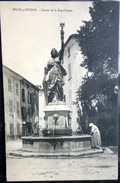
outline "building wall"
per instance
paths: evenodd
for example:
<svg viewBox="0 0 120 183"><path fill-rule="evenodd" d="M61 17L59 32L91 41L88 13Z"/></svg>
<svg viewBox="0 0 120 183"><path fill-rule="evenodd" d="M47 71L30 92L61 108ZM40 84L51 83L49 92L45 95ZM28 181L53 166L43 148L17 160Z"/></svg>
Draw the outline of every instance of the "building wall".
<svg viewBox="0 0 120 183"><path fill-rule="evenodd" d="M23 79L21 82L21 106L22 116L22 120L25 124L26 122L26 134L22 134L25 135L30 135L34 133L35 124L38 123L39 123L39 89L36 89L38 88L32 86L30 83ZM24 97L23 94L23 89L24 91Z"/></svg>
<svg viewBox="0 0 120 183"><path fill-rule="evenodd" d="M67 76L64 77L64 83L65 81L64 87L64 91L66 102L66 104L70 107L72 112L71 113L71 127L74 133L76 130L78 126L77 121L77 108L75 103L76 101L76 92L78 88L81 84L82 78L86 72L86 70L80 66L80 65L82 61L82 57L79 45L78 44L77 38L72 37L69 41L65 46L64 54L63 59L63 66L66 70L67 72Z"/></svg>
<svg viewBox="0 0 120 183"><path fill-rule="evenodd" d="M5 117L5 129L6 135L9 139L9 137L16 138L21 135L22 123L21 115L20 98L20 77L16 77L16 75L10 70L4 67L3 68L3 72L4 94L4 99ZM17 83L17 87L16 89L16 85ZM17 88L17 93L16 91ZM9 86L11 85L11 87ZM11 84L10 83L11 81Z"/></svg>
<svg viewBox="0 0 120 183"><path fill-rule="evenodd" d="M6 138L8 139L10 138L15 139L23 135L31 135L33 132L33 130L36 122L37 123L39 127L39 90L36 86L32 84L24 78L8 68L4 66L3 67L3 73L4 93L4 98L5 118L5 130ZM26 90L25 91L25 99L23 103L22 96L22 89ZM27 117L23 118L23 108L25 108L26 112L26 116ZM31 93L31 98L30 97L28 101L28 91L30 95ZM23 121L25 125L23 125Z"/></svg>

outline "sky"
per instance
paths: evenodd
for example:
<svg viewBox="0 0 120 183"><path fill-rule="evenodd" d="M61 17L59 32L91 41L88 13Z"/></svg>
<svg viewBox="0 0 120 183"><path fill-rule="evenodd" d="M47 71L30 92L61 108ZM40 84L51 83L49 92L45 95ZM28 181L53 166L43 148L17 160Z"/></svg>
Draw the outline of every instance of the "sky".
<svg viewBox="0 0 120 183"><path fill-rule="evenodd" d="M64 40L66 41L71 34L75 34L80 28L80 26L84 25L82 21L86 21L90 20L89 7L92 6L92 2L1 2L1 19L2 41L2 56L3 64L19 74L24 77L32 83L36 85L41 85L43 78L44 68L51 56L50 53L52 48L56 48L59 52L61 46L60 31L60 23L63 22L65 23L64 32L65 30Z"/></svg>

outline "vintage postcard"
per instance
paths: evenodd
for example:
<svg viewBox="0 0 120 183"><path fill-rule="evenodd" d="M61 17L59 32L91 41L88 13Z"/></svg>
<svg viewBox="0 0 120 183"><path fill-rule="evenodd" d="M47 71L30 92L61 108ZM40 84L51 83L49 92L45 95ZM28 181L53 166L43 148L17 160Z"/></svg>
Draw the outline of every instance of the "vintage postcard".
<svg viewBox="0 0 120 183"><path fill-rule="evenodd" d="M4 94L5 128L6 162L6 173L7 181L25 181L80 180L118 180L118 90L118 76L119 30L119 2L66 1L62 2L54 1L49 2L41 1L36 2L10 1L12 2L0 1L1 21L2 55Z"/></svg>

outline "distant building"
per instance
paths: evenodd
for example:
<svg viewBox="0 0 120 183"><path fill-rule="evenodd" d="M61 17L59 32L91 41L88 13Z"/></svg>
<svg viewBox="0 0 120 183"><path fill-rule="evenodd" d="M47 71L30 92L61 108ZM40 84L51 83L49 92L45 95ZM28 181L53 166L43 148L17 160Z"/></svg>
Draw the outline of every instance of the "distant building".
<svg viewBox="0 0 120 183"><path fill-rule="evenodd" d="M71 116L71 127L74 133L76 131L78 127L77 120L77 115L76 98L76 93L81 84L82 80L82 78L86 72L86 70L82 67L80 65L83 59L82 58L82 57L78 40L78 35L76 34L74 34L69 37L64 46L64 52L62 64L65 69L66 69L67 73L67 74L64 78L64 92L66 104L70 107L72 111Z"/></svg>
<svg viewBox="0 0 120 183"><path fill-rule="evenodd" d="M29 135L33 133L35 124L37 122L39 122L39 88L38 88L34 85L24 78L7 67L5 66L3 66L3 72L4 92L4 98L5 118L5 130L6 138L9 139L15 139L23 135Z"/></svg>
<svg viewBox="0 0 120 183"><path fill-rule="evenodd" d="M23 129L23 135L30 135L34 133L38 133L33 131L37 130L36 129L36 124L39 124L39 88L38 88L34 85L30 83L30 82L23 78L21 81L21 114L22 120L25 124L26 126L25 131L25 133Z"/></svg>

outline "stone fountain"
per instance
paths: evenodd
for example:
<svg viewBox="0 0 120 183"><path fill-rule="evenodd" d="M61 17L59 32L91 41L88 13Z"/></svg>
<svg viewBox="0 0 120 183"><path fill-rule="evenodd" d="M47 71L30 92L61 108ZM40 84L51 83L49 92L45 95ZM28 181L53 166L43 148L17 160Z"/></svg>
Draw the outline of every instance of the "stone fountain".
<svg viewBox="0 0 120 183"><path fill-rule="evenodd" d="M56 157L61 156L79 156L83 155L99 153L104 152L101 150L97 150L97 153L96 151L91 149L90 143L91 139L91 135L83 134L82 134L78 136L72 135L70 116L71 109L67 106L64 100L63 94L64 76L66 76L67 72L66 71L61 64L61 60L63 59L64 45L64 30L63 32L64 23L60 23L61 28L61 32L60 30L61 38L61 49L59 57L58 58L58 53L56 49L54 48L52 49L51 54L51 60L48 61L47 65L44 70L44 74L43 85L45 97L46 105L44 109L45 114L43 123L45 124L45 128L43 129L42 134L41 136L25 136L21 138L22 140L22 149L20 149L16 152L10 152L9 154L11 155L27 157L52 156Z"/></svg>
<svg viewBox="0 0 120 183"><path fill-rule="evenodd" d="M78 152L87 150L91 148L90 145L91 136L89 135L84 135L74 136L72 135L72 131L70 123L70 114L71 110L66 104L63 99L63 87L64 83L63 81L63 77L67 74L65 70L62 66L58 57L58 54L56 49L52 49L51 54L51 60L49 60L46 67L45 68L43 84L44 91L45 95L46 105L44 111L45 115L44 119L45 127L43 130L43 136L38 136L34 137L32 136L26 137L22 137L23 150L49 154L50 152L55 153L62 152Z"/></svg>

